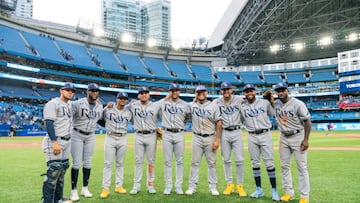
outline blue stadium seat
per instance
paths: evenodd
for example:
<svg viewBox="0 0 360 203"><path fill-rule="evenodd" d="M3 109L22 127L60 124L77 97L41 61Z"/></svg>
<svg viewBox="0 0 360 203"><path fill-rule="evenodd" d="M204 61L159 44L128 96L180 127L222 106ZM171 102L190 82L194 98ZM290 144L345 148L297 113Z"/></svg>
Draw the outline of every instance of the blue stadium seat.
<svg viewBox="0 0 360 203"><path fill-rule="evenodd" d="M235 72L222 71L219 71L215 73L218 75L220 81L226 81L232 83L234 85L238 85L243 84L243 82L237 79L239 78L235 77L237 76L237 73Z"/></svg>
<svg viewBox="0 0 360 203"><path fill-rule="evenodd" d="M169 60L167 64L167 65L172 72L177 75L177 79L183 81L189 81L194 82L196 81L193 77L188 68L185 62L183 61L171 61Z"/></svg>
<svg viewBox="0 0 360 203"><path fill-rule="evenodd" d="M212 71L210 67L205 65L192 64L190 67L191 71L196 74L197 78L200 82L203 82L210 83L215 81L215 78L213 76Z"/></svg>
<svg viewBox="0 0 360 203"><path fill-rule="evenodd" d="M244 81L245 84L265 84L265 82L259 78L259 75L261 75L261 71L241 71L240 74L242 81Z"/></svg>
<svg viewBox="0 0 360 203"><path fill-rule="evenodd" d="M338 79L339 78L335 75L333 70L328 70L324 71L312 71L312 73L310 79L311 82L315 82L330 81L337 81Z"/></svg>
<svg viewBox="0 0 360 203"><path fill-rule="evenodd" d="M169 73L169 72L164 64L163 60L154 58L144 57L143 61L148 68L152 71L157 78L170 80L174 80L174 79Z"/></svg>
<svg viewBox="0 0 360 203"><path fill-rule="evenodd" d="M95 54L100 61L105 72L113 73L122 74L128 75L129 73L121 67L120 63L121 63L119 59L117 57L111 50L107 50L93 47L90 49L91 53Z"/></svg>
<svg viewBox="0 0 360 203"><path fill-rule="evenodd" d="M148 77L152 78L155 76L150 75L146 68L138 56L129 54L121 53L118 54L118 55L121 61L127 68L128 73L129 73L136 76Z"/></svg>
<svg viewBox="0 0 360 203"><path fill-rule="evenodd" d="M24 41L19 34L17 30L1 25L0 26L0 47L4 50L11 54L18 54L22 56L33 56L33 55L27 47Z"/></svg>

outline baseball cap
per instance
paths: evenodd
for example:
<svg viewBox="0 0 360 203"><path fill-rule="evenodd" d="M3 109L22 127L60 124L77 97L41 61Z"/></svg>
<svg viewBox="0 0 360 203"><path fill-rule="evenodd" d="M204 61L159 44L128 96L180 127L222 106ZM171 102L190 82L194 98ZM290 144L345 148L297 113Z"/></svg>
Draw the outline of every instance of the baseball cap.
<svg viewBox="0 0 360 203"><path fill-rule="evenodd" d="M180 85L174 83L169 86L169 90L180 90Z"/></svg>
<svg viewBox="0 0 360 203"><path fill-rule="evenodd" d="M149 89L148 88L143 86L144 87L139 87L138 89L138 93L145 92L149 92Z"/></svg>
<svg viewBox="0 0 360 203"><path fill-rule="evenodd" d="M128 98L128 94L125 92L120 92L117 94L117 98Z"/></svg>
<svg viewBox="0 0 360 203"><path fill-rule="evenodd" d="M202 91L206 91L206 87L204 85L200 85L196 87L195 92Z"/></svg>
<svg viewBox="0 0 360 203"><path fill-rule="evenodd" d="M91 83L89 84L88 85L87 91L88 89L88 91L95 90L99 90L99 86L95 83Z"/></svg>
<svg viewBox="0 0 360 203"><path fill-rule="evenodd" d="M69 82L65 82L63 86L60 88L61 90L68 89L75 91L75 88L73 83Z"/></svg>
<svg viewBox="0 0 360 203"><path fill-rule="evenodd" d="M243 87L243 91L249 90L250 89L255 90L255 86L252 84L247 84Z"/></svg>
<svg viewBox="0 0 360 203"><path fill-rule="evenodd" d="M289 86L285 83L283 82L279 82L281 83L276 84L275 89L275 91L277 91L281 89L287 89L288 87Z"/></svg>
<svg viewBox="0 0 360 203"><path fill-rule="evenodd" d="M221 89L231 89L232 88L232 84L229 82L222 82L221 85Z"/></svg>

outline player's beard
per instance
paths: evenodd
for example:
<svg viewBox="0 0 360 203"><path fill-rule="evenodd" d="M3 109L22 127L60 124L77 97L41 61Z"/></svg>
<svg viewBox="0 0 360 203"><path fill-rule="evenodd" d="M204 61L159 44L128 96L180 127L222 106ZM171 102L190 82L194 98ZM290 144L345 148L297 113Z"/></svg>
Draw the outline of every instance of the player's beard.
<svg viewBox="0 0 360 203"><path fill-rule="evenodd" d="M246 96L246 100L247 99L249 103L253 103L254 102L256 97L253 95L248 95L250 96Z"/></svg>
<svg viewBox="0 0 360 203"><path fill-rule="evenodd" d="M282 98L279 98L282 103L286 103L289 99L288 95L286 94L287 95L284 94Z"/></svg>
<svg viewBox="0 0 360 203"><path fill-rule="evenodd" d="M89 104L90 103L95 103L99 96L100 95L88 95Z"/></svg>

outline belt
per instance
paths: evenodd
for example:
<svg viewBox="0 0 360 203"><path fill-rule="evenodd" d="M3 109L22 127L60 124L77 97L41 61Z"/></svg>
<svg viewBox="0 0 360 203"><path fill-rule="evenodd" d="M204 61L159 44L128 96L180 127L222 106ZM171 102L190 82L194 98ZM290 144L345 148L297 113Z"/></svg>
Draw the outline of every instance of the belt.
<svg viewBox="0 0 360 203"><path fill-rule="evenodd" d="M195 134L202 137L208 137L213 135L215 134L202 134L194 132L194 134Z"/></svg>
<svg viewBox="0 0 360 203"><path fill-rule="evenodd" d="M250 131L248 132L251 134L260 134L270 131L270 129L258 129L260 130Z"/></svg>
<svg viewBox="0 0 360 203"><path fill-rule="evenodd" d="M109 132L109 135L117 137L121 137L126 135L128 133L119 133L113 132Z"/></svg>
<svg viewBox="0 0 360 203"><path fill-rule="evenodd" d="M182 132L184 131L184 129L180 129L172 128L174 129L168 128L163 127L162 129L167 131L175 133Z"/></svg>
<svg viewBox="0 0 360 203"><path fill-rule="evenodd" d="M241 128L240 126L230 126L223 129L227 131L232 131L237 130Z"/></svg>
<svg viewBox="0 0 360 203"><path fill-rule="evenodd" d="M81 129L73 128L74 130L80 133L85 135L89 135L93 133L92 132L88 132L80 130Z"/></svg>
<svg viewBox="0 0 360 203"><path fill-rule="evenodd" d="M71 139L70 135L69 137L56 137L58 138L62 140L63 140L67 141Z"/></svg>
<svg viewBox="0 0 360 203"><path fill-rule="evenodd" d="M155 130L141 131L138 130L134 132L137 132L135 133L144 134L148 134L155 133Z"/></svg>
<svg viewBox="0 0 360 203"><path fill-rule="evenodd" d="M282 132L280 133L287 137L292 136L296 134L301 132L302 131L298 129L299 130L290 131Z"/></svg>

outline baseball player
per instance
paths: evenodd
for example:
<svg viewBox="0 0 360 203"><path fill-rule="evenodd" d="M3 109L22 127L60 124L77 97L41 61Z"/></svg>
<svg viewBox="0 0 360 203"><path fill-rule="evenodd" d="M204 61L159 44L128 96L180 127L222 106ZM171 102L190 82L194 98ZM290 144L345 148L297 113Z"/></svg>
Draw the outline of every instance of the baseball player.
<svg viewBox="0 0 360 203"><path fill-rule="evenodd" d="M128 94L124 92L120 92L117 94L116 105L114 108L109 108L105 107L103 112L103 116L105 121L106 135L104 149L104 165L103 174L102 191L99 198L107 198L110 193L109 189L111 182L112 164L115 157L116 159L116 183L115 192L125 195L126 191L123 187L124 165L124 161L127 148L127 140L126 136L127 132L128 124L132 119L132 114L125 106L127 102L128 98Z"/></svg>
<svg viewBox="0 0 360 203"><path fill-rule="evenodd" d="M73 98L75 91L74 84L67 82L60 88L60 97L55 98L46 103L43 111L44 119L46 125L47 133L42 142L42 149L45 155L47 167L47 170L42 189L43 197L43 203L67 202L63 197L64 176L69 165L71 127L72 117L70 100Z"/></svg>
<svg viewBox="0 0 360 203"><path fill-rule="evenodd" d="M243 89L246 99L241 106L241 118L249 134L248 137L248 148L250 155L252 165L254 180L255 178L256 190L249 196L253 198L258 198L264 196L263 191L261 187L261 172L260 168L261 164L261 156L263 158L272 189L272 199L275 201L280 201L279 196L276 187L276 172L275 170L274 159L272 137L270 131L272 125L269 116L274 116L274 110L271 105L269 101L265 99L257 99L255 96L256 94L254 85L250 84L246 84Z"/></svg>
<svg viewBox="0 0 360 203"><path fill-rule="evenodd" d="M284 189L286 194L281 197L281 201L288 201L294 199L294 191L292 181L290 166L292 153L294 155L297 165L300 196L300 200L299 203L309 203L309 198L310 186L308 169L307 164L307 150L309 146L308 141L311 129L310 113L303 102L295 98L289 97L288 87L286 83L279 83L274 87L279 99L275 101L274 106L276 114L276 120L277 120L280 132L280 146L279 144L280 161L282 172L282 180Z"/></svg>
<svg viewBox="0 0 360 203"><path fill-rule="evenodd" d="M222 122L219 110L214 103L207 100L207 94L206 87L202 85L198 85L195 90L196 94L196 102L190 102L192 121L192 128L194 136L192 142L192 160L190 172L189 183L189 187L185 193L187 195L191 195L196 192L196 188L198 183L199 173L199 167L202 156L205 155L208 167L208 177L209 189L212 195L220 195L216 187L217 183L216 166L216 152L219 147L220 143L221 134L222 128Z"/></svg>
<svg viewBox="0 0 360 203"><path fill-rule="evenodd" d="M232 87L231 83L227 82L223 82L221 85L221 91L222 97L218 98L213 101L218 108L222 119L222 128L221 145L221 149L224 166L225 178L227 186L223 193L225 195L230 195L234 191L235 187L233 183L232 177L231 160L231 151L235 152L234 153L234 159L236 167L236 171L237 183L236 190L239 195L243 197L247 195L243 188L244 172L244 154L242 137L240 127L241 122L240 117L240 107L242 100L240 96L232 95Z"/></svg>
<svg viewBox="0 0 360 203"><path fill-rule="evenodd" d="M157 127L157 122L159 118L159 107L158 103L151 102L150 99L149 89L146 87L139 87L138 90L138 99L140 100L129 104L129 108L133 115L134 126L135 134L134 146L135 154L135 170L134 185L129 194L137 194L140 190L140 184L142 177L142 170L144 155L146 155L147 163L147 189L150 194L155 194L156 192L154 187L155 173L155 161L157 141L156 131Z"/></svg>
<svg viewBox="0 0 360 203"><path fill-rule="evenodd" d="M171 194L172 186L172 158L174 153L176 161L176 173L175 192L180 195L183 194L182 186L184 169L183 161L184 159L184 148L185 144L184 131L186 120L190 118L190 107L188 103L179 98L180 92L180 86L177 84L171 84L169 88L169 94L168 99L159 101L160 105L162 123L163 135L162 139L163 139L164 164L164 168L165 186L164 194L167 195Z"/></svg>
<svg viewBox="0 0 360 203"><path fill-rule="evenodd" d="M92 156L94 151L95 143L95 131L97 122L102 118L103 106L99 99L99 86L94 83L89 83L87 90L87 97L78 100L72 103L73 117L73 126L71 144L71 153L73 160L72 168L71 170L72 190L69 198L73 201L78 201L79 197L77 189L77 184L79 169L82 164L83 167L82 169L83 173L83 186L80 194L87 198L91 198L92 195L88 189L88 185L90 176L92 160Z"/></svg>

